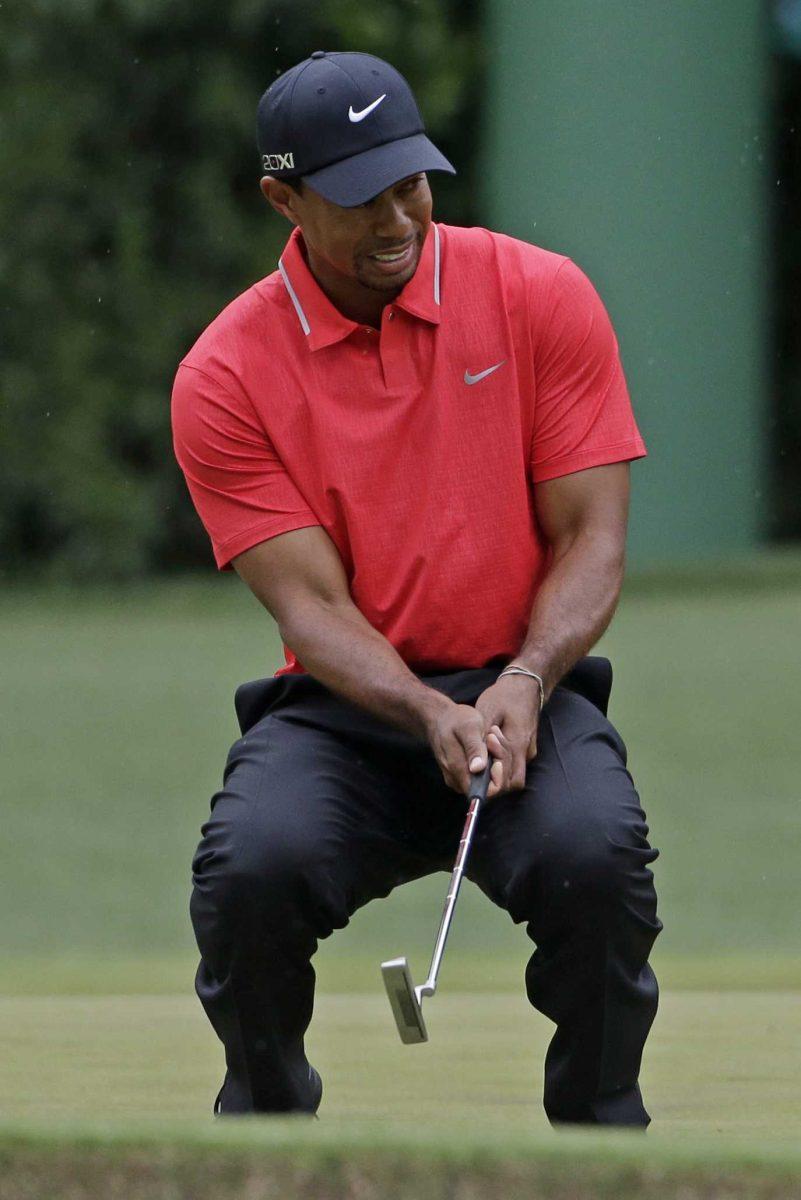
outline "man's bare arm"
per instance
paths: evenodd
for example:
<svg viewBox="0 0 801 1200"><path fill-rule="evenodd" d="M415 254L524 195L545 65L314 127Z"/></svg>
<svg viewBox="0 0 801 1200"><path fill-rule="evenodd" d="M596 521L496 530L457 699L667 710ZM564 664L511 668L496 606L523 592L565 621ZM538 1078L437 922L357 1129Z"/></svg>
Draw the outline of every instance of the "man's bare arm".
<svg viewBox="0 0 801 1200"><path fill-rule="evenodd" d="M552 564L534 602L526 638L514 660L543 676L547 695L574 664L593 647L607 628L618 602L624 571L629 498L629 463L618 463L597 467L538 484L535 489L535 504L538 521L552 549Z"/></svg>
<svg viewBox="0 0 801 1200"><path fill-rule="evenodd" d="M629 493L629 467L626 462L593 468L536 485L535 501L538 520L552 548L552 565L534 601L525 641L513 660L543 677L546 698L575 662L590 650L608 626L617 603L623 576ZM526 784L526 764L536 755L539 712L539 687L535 680L521 674L502 677L476 700L476 708L483 713L488 731L487 744L490 753L503 763L503 786L500 790L518 790Z"/></svg>
<svg viewBox="0 0 801 1200"><path fill-rule="evenodd" d="M233 566L276 620L282 639L314 677L344 697L395 725L423 737L431 716L440 705L443 697L419 681L387 640L371 626L352 601L340 555L328 535L320 526L285 533L252 548L234 559Z"/></svg>
<svg viewBox="0 0 801 1200"><path fill-rule="evenodd" d="M468 763L478 755L486 755L483 720L472 706L459 705L425 684L410 670L386 638L371 625L352 601L343 565L335 545L320 526L291 531L254 546L233 560L234 568L276 620L283 642L292 649L308 672L333 691L380 718L431 743L447 784L464 793L469 785Z"/></svg>

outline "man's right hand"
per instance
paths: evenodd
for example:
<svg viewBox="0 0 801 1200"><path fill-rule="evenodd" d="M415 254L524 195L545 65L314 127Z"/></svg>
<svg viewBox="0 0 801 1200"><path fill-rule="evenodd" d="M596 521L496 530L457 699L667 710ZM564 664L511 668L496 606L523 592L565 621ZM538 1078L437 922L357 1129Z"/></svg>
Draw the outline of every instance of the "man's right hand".
<svg viewBox="0 0 801 1200"><path fill-rule="evenodd" d="M446 784L456 792L467 795L472 776L480 773L485 769L488 755L486 740L485 720L477 708L449 701L439 706L427 724L428 739ZM503 785L503 765L497 760L493 763L488 798L497 793Z"/></svg>

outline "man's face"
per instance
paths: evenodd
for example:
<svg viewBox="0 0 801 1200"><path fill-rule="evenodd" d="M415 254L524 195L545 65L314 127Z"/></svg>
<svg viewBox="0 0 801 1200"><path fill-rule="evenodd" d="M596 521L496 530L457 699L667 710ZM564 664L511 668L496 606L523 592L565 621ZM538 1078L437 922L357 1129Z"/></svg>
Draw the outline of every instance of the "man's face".
<svg viewBox="0 0 801 1200"><path fill-rule="evenodd" d="M276 181L263 181L262 188L274 204L288 192L286 203L280 203L280 210L301 227L309 255L321 260L338 274L356 280L365 287L376 292L398 292L414 275L431 221L432 199L426 175L422 172L400 181L371 200L354 208L341 207L325 199L306 184L298 195L284 185L275 193Z"/></svg>

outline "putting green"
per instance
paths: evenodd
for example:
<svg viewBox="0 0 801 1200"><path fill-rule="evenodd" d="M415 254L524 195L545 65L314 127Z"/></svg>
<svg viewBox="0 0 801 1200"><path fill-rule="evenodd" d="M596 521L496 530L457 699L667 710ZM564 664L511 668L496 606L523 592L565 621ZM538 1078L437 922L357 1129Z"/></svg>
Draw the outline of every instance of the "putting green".
<svg viewBox="0 0 801 1200"><path fill-rule="evenodd" d="M321 996L308 1046L326 1081L320 1121L264 1119L213 1122L208 1109L221 1072L221 1057L198 1006L187 997L23 997L0 999L0 1092L5 1103L0 1128L0 1200L103 1200L125 1196L127 1200L345 1200L628 1200L791 1200L801 1197L801 1154L797 1137L801 1112L801 994L666 992L649 1045L641 1085L654 1121L646 1137L627 1131L551 1131L539 1103L543 1056L551 1025L510 994L442 994L427 1008L432 1040L425 1046L401 1047L382 995Z"/></svg>
<svg viewBox="0 0 801 1200"><path fill-rule="evenodd" d="M325 1093L321 1113L325 1125L345 1132L365 1122L398 1133L463 1131L471 1136L520 1136L548 1128L540 1103L543 1055L553 1026L529 1007L521 995L441 993L426 1009L432 1039L428 1045L404 1048L398 1040L385 998L377 990L372 995L320 996L309 1040L309 1053L324 1077ZM205 1123L221 1076L223 1055L198 1005L191 997L116 997L0 998L0 1054L4 1119L49 1125L63 1121L128 1123L137 1120ZM764 1145L791 1146L801 1127L801 994L666 992L647 1048L642 1077L643 1095L653 1119L649 1137L674 1138L700 1134L758 1138Z"/></svg>
<svg viewBox="0 0 801 1200"><path fill-rule="evenodd" d="M5 793L12 801L4 835L10 847L0 884L0 1200L243 1200L396 1200L519 1200L648 1199L783 1200L801 1195L801 943L796 922L800 695L791 666L801 657L801 560L774 557L734 569L716 584L706 572L667 588L664 577L630 587L604 645L617 667L612 716L622 731L661 857L654 866L665 929L651 956L662 988L661 1009L647 1045L641 1085L654 1122L646 1135L551 1132L540 1104L543 1056L552 1028L522 998L522 971L530 947L523 932L469 886L456 916L438 998L427 1009L432 1043L405 1049L397 1040L377 971L380 959L406 952L417 974L425 968L444 893L445 876L416 883L358 914L349 928L319 948L319 1001L308 1045L326 1086L320 1122L212 1122L208 1111L222 1072L222 1054L190 989L196 956L187 914L189 859L235 730L230 696L237 681L273 672L280 658L274 627L236 580L158 585L123 592L14 595L0 597L6 689L15 699L2 724Z"/></svg>

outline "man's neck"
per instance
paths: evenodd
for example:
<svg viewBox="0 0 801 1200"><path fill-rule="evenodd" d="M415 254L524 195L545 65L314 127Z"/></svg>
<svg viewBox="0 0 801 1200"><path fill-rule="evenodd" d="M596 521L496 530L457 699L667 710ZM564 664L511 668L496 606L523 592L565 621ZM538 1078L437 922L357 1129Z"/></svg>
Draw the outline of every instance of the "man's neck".
<svg viewBox="0 0 801 1200"><path fill-rule="evenodd" d="M301 240L301 248L312 276L326 296L342 315L359 324L380 329L383 309L395 299L403 288L398 288L379 292L366 287L356 279L342 274Z"/></svg>

